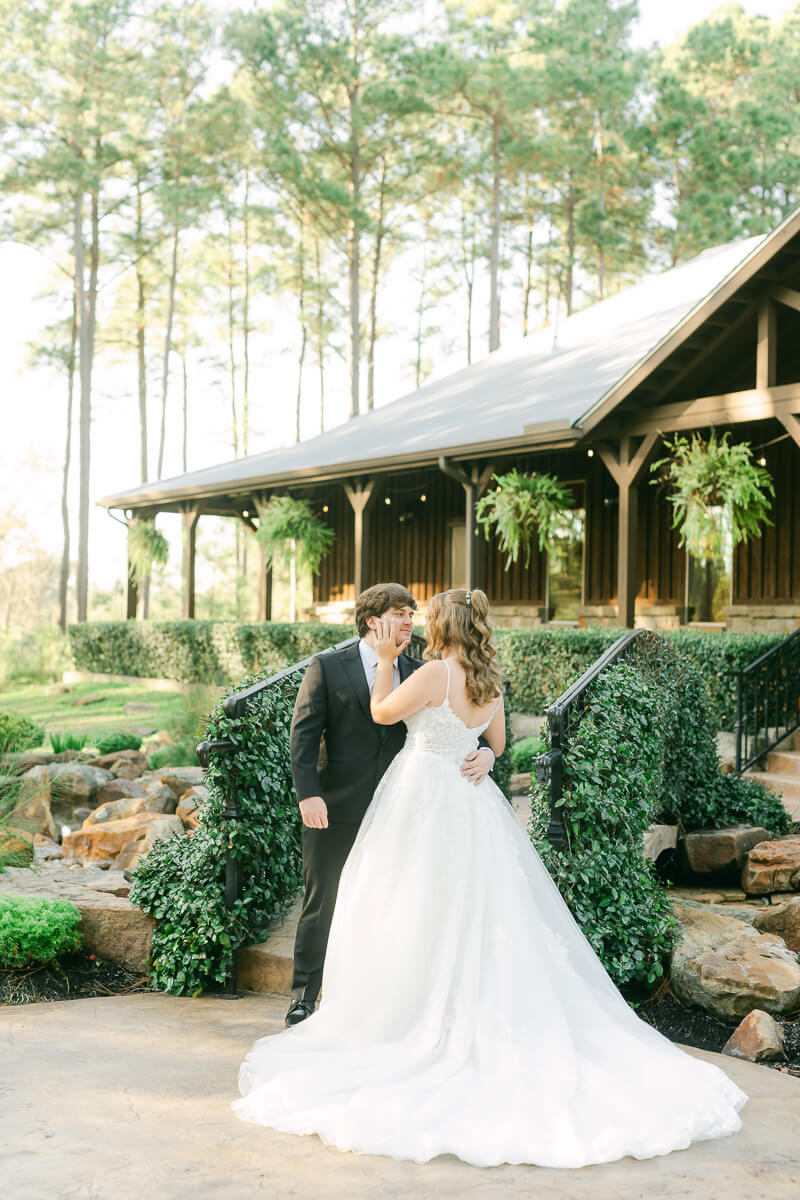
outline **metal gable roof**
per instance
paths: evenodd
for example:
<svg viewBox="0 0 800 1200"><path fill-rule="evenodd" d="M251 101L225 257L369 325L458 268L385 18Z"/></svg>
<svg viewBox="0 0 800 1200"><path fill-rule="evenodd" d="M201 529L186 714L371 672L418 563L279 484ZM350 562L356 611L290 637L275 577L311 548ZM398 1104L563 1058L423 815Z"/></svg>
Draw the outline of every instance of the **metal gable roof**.
<svg viewBox="0 0 800 1200"><path fill-rule="evenodd" d="M134 488L103 498L101 505L120 508L163 503L315 478L365 472L374 468L433 461L440 455L479 453L517 444L576 439L582 423L642 364L680 330L682 323L716 292L767 238L750 238L712 249L661 274L648 276L617 295L562 320L557 330L550 326L531 335L515 347L497 351L481 361L308 440Z"/></svg>

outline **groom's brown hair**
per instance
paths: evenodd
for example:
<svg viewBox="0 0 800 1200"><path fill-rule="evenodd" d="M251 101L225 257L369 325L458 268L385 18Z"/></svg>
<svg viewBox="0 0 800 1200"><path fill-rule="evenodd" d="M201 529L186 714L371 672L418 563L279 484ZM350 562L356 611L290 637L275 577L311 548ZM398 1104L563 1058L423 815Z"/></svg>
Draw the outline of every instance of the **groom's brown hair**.
<svg viewBox="0 0 800 1200"><path fill-rule="evenodd" d="M390 608L408 606L416 610L416 601L408 589L404 585L390 582L376 584L365 590L357 597L355 608L355 622L359 636L364 637L369 631L366 618L380 616Z"/></svg>

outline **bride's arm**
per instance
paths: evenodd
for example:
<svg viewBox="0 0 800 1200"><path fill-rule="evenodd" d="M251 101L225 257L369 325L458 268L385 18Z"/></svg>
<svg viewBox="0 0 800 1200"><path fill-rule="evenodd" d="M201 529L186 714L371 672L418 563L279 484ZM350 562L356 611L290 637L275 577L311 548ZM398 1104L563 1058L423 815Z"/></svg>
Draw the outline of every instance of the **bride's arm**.
<svg viewBox="0 0 800 1200"><path fill-rule="evenodd" d="M446 665L440 661L429 662L415 671L392 692L392 666L402 649L396 646L391 630L381 630L382 622L378 622L376 629L376 648L378 655L378 665L370 703L371 715L376 724L385 725L394 724L431 703L439 703L443 700L446 688Z"/></svg>

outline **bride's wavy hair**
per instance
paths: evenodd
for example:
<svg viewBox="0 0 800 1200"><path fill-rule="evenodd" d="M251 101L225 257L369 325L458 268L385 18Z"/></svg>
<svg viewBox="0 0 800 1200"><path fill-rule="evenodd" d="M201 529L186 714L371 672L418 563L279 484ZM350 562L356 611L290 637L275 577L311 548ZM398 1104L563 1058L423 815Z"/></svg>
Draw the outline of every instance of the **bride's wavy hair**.
<svg viewBox="0 0 800 1200"><path fill-rule="evenodd" d="M428 643L424 656L427 660L440 658L444 649L455 648L466 673L466 686L470 700L478 707L501 694L502 674L495 660L496 652L491 642L492 626L489 617L488 597L481 589L454 588L433 596L428 604L426 636Z"/></svg>

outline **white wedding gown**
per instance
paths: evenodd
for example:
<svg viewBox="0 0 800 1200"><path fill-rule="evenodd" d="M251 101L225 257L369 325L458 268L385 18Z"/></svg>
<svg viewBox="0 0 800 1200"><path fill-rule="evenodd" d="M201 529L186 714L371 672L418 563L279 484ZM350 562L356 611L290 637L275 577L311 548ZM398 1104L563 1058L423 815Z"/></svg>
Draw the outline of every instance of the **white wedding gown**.
<svg viewBox="0 0 800 1200"><path fill-rule="evenodd" d="M574 920L506 799L488 776L478 787L463 779L458 768L488 724L468 728L446 700L407 717L407 743L389 767L372 800L342 874L327 952L320 1008L301 1024L257 1041L239 1069L240 1098L231 1105L241 1119L295 1134L318 1134L325 1143L343 1150L423 1162L446 1152L478 1166L527 1163L569 1169L631 1155L642 1159L686 1147L693 1141L730 1135L742 1125L737 1113L748 1097L719 1069L678 1049L635 1015L616 989Z"/></svg>

